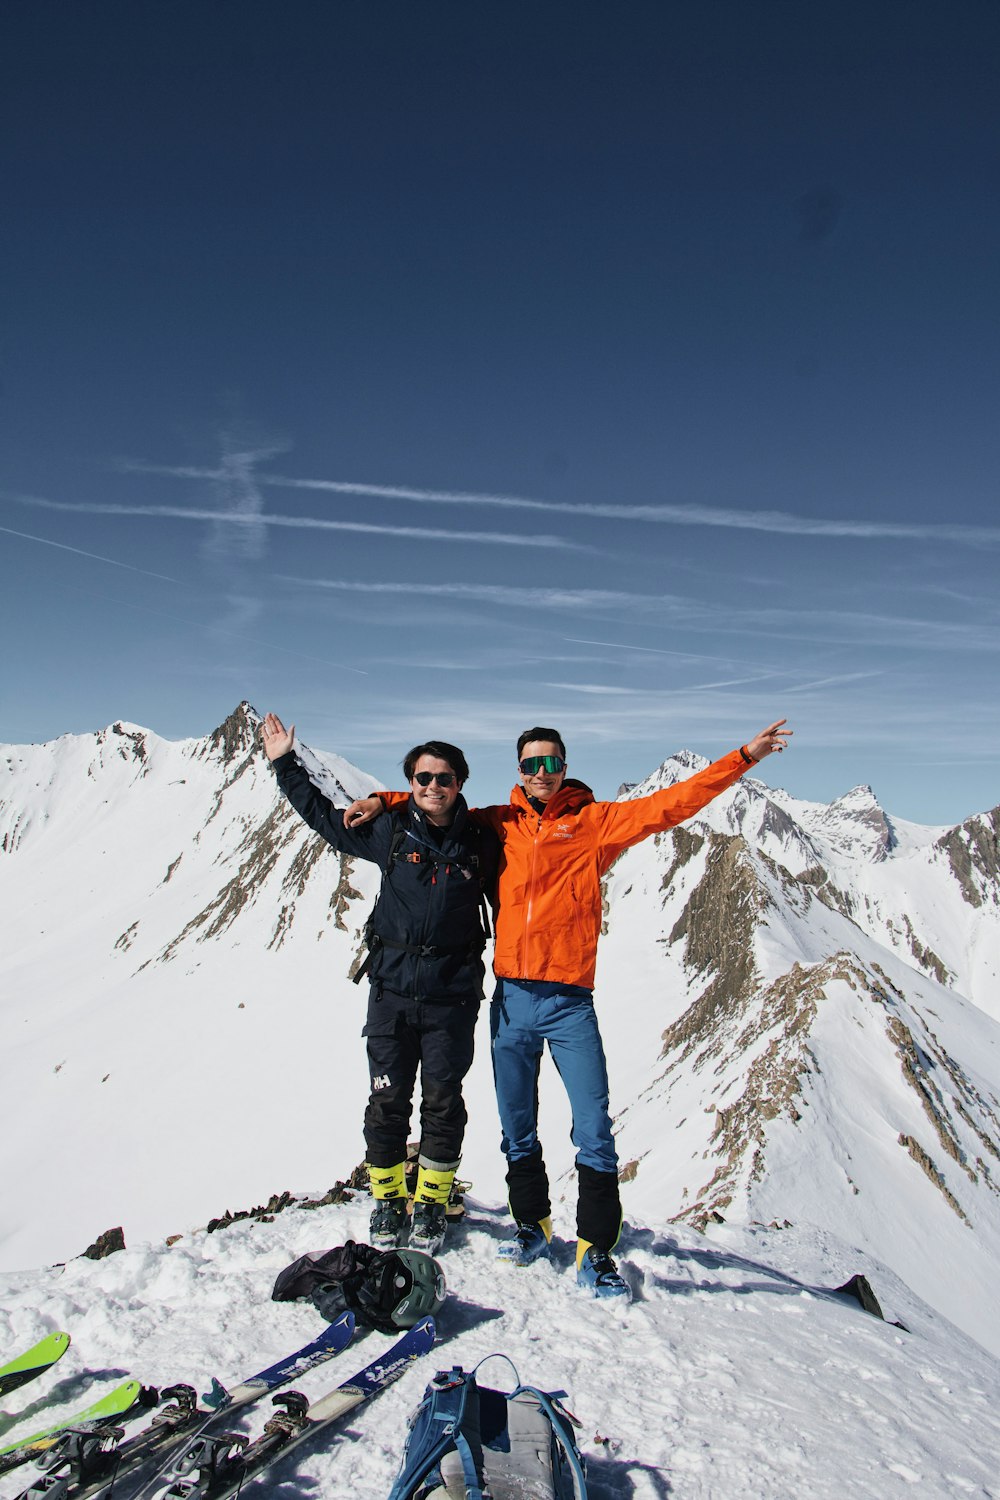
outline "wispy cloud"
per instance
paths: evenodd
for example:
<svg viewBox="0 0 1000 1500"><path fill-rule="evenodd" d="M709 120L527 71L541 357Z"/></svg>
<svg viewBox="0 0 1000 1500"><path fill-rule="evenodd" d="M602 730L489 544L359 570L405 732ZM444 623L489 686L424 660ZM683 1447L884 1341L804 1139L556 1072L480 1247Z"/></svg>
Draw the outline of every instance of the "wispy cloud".
<svg viewBox="0 0 1000 1500"><path fill-rule="evenodd" d="M732 618L717 625L721 629L787 639L793 631L799 639L851 645L857 647L889 647L907 650L993 652L1000 651L1000 628L988 623L952 621L931 617L899 616L838 610L774 610L750 608L732 613Z"/></svg>
<svg viewBox="0 0 1000 1500"><path fill-rule="evenodd" d="M460 583L452 582L437 584L402 581L366 581L307 578L278 575L281 581L301 586L334 591L474 600L505 606L518 606L576 610L636 608L679 610L703 610L702 606L680 596L635 594L625 591Z"/></svg>
<svg viewBox="0 0 1000 1500"><path fill-rule="evenodd" d="M277 474L259 474L256 479L261 486L432 504L490 507L663 524L731 529L805 537L929 541L966 546L1000 546L1000 527L813 517L772 510L753 510L685 504L639 504L624 502L560 502L495 492L457 491L354 481L301 478ZM185 479L220 479L219 470L129 462L118 465L129 472L141 472Z"/></svg>
<svg viewBox="0 0 1000 1500"><path fill-rule="evenodd" d="M52 540L5 527L0 527L0 532L55 548L120 568L176 584L176 579L111 558Z"/></svg>
<svg viewBox="0 0 1000 1500"><path fill-rule="evenodd" d="M274 457L282 449L274 447L255 447L238 444L230 434L223 433L221 437L223 452L221 467L212 483L220 500L220 515L213 529L210 547L215 551L226 551L235 542L241 557L254 561L264 555L266 544L266 528L262 523L264 500L255 471L258 465ZM226 527L227 520L240 522L235 531Z"/></svg>
<svg viewBox="0 0 1000 1500"><path fill-rule="evenodd" d="M809 691L820 688L882 676L884 672L877 670L854 672L834 675L795 685L782 689L786 693L797 693Z"/></svg>
<svg viewBox="0 0 1000 1500"><path fill-rule="evenodd" d="M451 582L436 584L408 581L369 581L305 578L278 574L279 580L299 587L345 593L450 599L513 609L547 609L591 614L607 610L663 616L692 630L800 641L888 647L910 650L1000 652L1000 629L992 625L833 610L737 608L731 605L715 605L672 594L641 594L626 591Z"/></svg>
<svg viewBox="0 0 1000 1500"><path fill-rule="evenodd" d="M636 687L604 684L561 682L546 682L541 685L551 689L595 695L619 695L639 696L654 693L657 697L674 696L732 687L745 689L756 683L790 676L788 671L769 671L764 673L743 674L735 678L698 683L687 683L672 687L641 685ZM872 675L860 673L856 676ZM831 678L831 682L841 679Z"/></svg>
<svg viewBox="0 0 1000 1500"><path fill-rule="evenodd" d="M543 681L538 686L555 691L562 691L593 696L646 696L650 691L648 687L633 687L604 684Z"/></svg>
<svg viewBox="0 0 1000 1500"><path fill-rule="evenodd" d="M24 495L11 496L20 504L39 509L84 514L171 519L245 528L252 532L267 527L334 532L349 532L422 541L443 541L580 551L594 550L559 536L435 529L424 526L406 527L365 522L268 514L249 508L226 511L176 506L123 504L100 502L65 502Z"/></svg>
<svg viewBox="0 0 1000 1500"><path fill-rule="evenodd" d="M739 665L738 660L730 657L714 655L709 655L616 642L593 640L587 638L561 637L564 641L573 643L607 647L627 652L638 652L672 657L684 660L726 663L732 666Z"/></svg>

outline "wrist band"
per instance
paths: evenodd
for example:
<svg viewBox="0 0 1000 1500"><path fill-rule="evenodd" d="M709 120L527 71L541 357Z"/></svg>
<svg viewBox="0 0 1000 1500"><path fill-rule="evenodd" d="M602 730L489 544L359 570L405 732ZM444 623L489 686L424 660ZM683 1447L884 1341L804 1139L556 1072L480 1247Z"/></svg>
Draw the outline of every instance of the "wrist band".
<svg viewBox="0 0 1000 1500"><path fill-rule="evenodd" d="M740 753L745 763L752 765L758 763L749 752L745 744L740 747Z"/></svg>

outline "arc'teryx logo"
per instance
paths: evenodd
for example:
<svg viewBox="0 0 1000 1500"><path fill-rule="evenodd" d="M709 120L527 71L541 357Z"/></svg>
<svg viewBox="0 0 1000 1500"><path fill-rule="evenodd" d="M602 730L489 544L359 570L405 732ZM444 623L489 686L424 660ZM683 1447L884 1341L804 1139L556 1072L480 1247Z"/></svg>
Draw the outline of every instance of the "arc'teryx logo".
<svg viewBox="0 0 1000 1500"><path fill-rule="evenodd" d="M372 1090L376 1091L390 1087L391 1081L389 1075L384 1075L375 1076L372 1081Z"/></svg>

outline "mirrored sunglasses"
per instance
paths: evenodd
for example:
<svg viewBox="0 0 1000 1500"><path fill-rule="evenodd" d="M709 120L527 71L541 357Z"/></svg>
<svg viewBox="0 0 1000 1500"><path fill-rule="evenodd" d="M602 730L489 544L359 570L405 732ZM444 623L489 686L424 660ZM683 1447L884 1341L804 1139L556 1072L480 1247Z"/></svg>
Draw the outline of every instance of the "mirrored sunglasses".
<svg viewBox="0 0 1000 1500"><path fill-rule="evenodd" d="M451 787L455 782L456 778L453 772L434 773L423 771L414 774L413 779L421 788L426 788L433 782L444 788Z"/></svg>
<svg viewBox="0 0 1000 1500"><path fill-rule="evenodd" d="M545 755L543 756L529 756L519 761L519 768L521 773L527 776L535 775L543 769L549 774L555 774L565 769L566 763L560 755Z"/></svg>

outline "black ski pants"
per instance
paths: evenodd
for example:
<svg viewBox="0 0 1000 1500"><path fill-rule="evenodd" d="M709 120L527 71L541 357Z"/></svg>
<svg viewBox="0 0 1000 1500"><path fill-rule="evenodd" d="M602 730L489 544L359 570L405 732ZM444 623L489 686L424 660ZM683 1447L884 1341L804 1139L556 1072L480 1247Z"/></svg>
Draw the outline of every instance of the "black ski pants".
<svg viewBox="0 0 1000 1500"><path fill-rule="evenodd" d="M363 1123L369 1163L385 1169L405 1160L414 1089L418 1070L421 1076L420 1153L428 1161L447 1163L459 1160L467 1117L461 1086L474 1056L474 1032L479 1009L478 996L463 1002L415 1001L372 986L365 1029L372 1090Z"/></svg>

